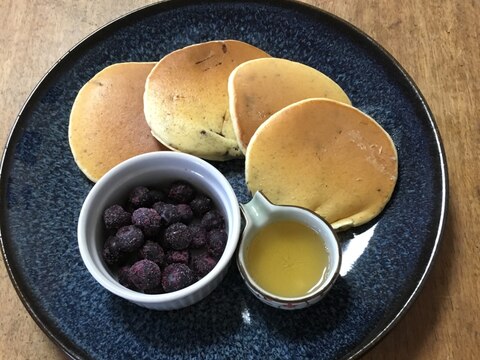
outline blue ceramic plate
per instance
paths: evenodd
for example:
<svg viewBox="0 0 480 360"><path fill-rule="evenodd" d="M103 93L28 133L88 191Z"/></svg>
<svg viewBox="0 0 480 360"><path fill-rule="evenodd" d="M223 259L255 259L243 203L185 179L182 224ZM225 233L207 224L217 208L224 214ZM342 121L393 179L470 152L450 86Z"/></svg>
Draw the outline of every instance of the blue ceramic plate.
<svg viewBox="0 0 480 360"><path fill-rule="evenodd" d="M344 21L317 9L294 2L272 1L171 1L147 7L119 19L85 39L57 63L33 92L19 116L6 150L1 171L1 232L4 257L14 285L28 310L43 330L73 358L115 359L226 358L307 358L340 359L357 357L373 345L394 325L416 297L431 267L444 225L447 196L446 164L438 132L431 114L416 86L396 61L371 39ZM299 61L321 70L340 84L356 106L377 120L392 137L398 149L399 179L392 198L381 216L366 225L341 235L344 260L340 277L327 297L314 307L296 312L279 311L262 304L249 293L234 265L225 279L209 297L195 305L179 311L155 312L138 307L112 295L99 286L83 266L77 246L76 225L82 203L92 185L77 168L70 152L67 135L70 109L77 93L84 83L107 65L127 61L156 61L175 49L213 39L239 39L260 47L272 55ZM242 160L216 164L230 180L242 202L250 200L244 184Z"/></svg>

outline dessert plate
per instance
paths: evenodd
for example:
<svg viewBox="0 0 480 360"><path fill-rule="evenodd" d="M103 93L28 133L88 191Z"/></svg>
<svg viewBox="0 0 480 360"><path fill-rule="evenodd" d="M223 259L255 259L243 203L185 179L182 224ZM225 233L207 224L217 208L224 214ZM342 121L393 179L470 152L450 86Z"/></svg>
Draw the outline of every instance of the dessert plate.
<svg viewBox="0 0 480 360"><path fill-rule="evenodd" d="M310 6L290 1L179 1L161 2L128 14L93 33L60 59L35 88L18 117L4 153L0 182L1 215L0 219L3 256L13 283L21 299L36 322L70 357L79 359L262 358L298 359L303 358L345 359L358 357L379 340L409 308L425 281L435 256L445 223L447 196L447 169L438 129L424 99L411 79L394 59L372 39L343 20ZM209 296L198 304L179 311L157 312L141 308L114 296L100 287L84 267L77 247L76 232L77 220L82 203L93 184L77 168L68 145L69 113L76 95L84 83L106 66L125 61L156 61L169 52L187 45L214 39L239 39L259 47L274 56L301 62L318 69L337 82L349 96L353 104L377 120L391 136L397 147L399 160L399 179L391 200L381 215L368 224L340 234L343 257L341 275L327 296L314 306L304 310L289 312L276 310L259 302L246 288L234 264L220 286ZM214 163L232 183L240 201L246 203L250 198L244 183L244 162L239 160Z"/></svg>

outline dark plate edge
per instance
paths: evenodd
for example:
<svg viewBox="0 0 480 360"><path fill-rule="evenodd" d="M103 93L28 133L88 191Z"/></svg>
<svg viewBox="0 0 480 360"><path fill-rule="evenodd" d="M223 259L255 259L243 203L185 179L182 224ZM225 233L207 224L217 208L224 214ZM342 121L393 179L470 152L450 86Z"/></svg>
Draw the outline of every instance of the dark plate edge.
<svg viewBox="0 0 480 360"><path fill-rule="evenodd" d="M442 187L442 202L440 212L439 225L432 251L424 272L417 285L405 304L385 328L376 335L363 342L344 357L344 359L355 359L363 355L374 347L401 319L416 300L426 281L438 252L439 247L444 231L447 217L448 197L448 170L443 143L434 116L415 82L405 70L391 54L371 37L354 25L339 17L318 7L295 0L283 0L279 1L265 0L245 0L252 3L267 4L274 6L292 6L310 10L327 16L342 24L357 34L371 47L375 48L378 53L387 58L396 69L403 75L404 79L413 90L420 101L427 115L434 134L440 160ZM129 20L132 15L138 16L154 8L159 7L165 10L179 7L185 4L209 3L209 1L192 2L191 0L166 0L137 8L110 21L89 34L79 41L50 67L42 78L37 83L23 104L10 130L2 155L0 166L0 195L5 198L7 183L3 171L11 145L17 133L21 131L19 121L31 101L37 94L43 84L49 80L52 72L60 65L68 60L70 53L78 51L97 37L101 37L107 29L122 25L123 21ZM7 258L2 231L4 224L4 218L0 216L0 245L4 263L11 281L19 297L26 309L37 324L53 342L57 344L64 353L72 359L85 359L90 357L73 343L60 333L55 331L55 326L36 312L15 276L15 272ZM227 0L226 2L235 2L232 0ZM2 208L7 204L1 204Z"/></svg>
<svg viewBox="0 0 480 360"><path fill-rule="evenodd" d="M8 183L5 177L4 169L6 165L7 156L11 150L11 146L14 140L21 131L20 120L24 112L26 111L31 100L35 98L42 87L51 77L54 70L60 65L68 60L71 53L79 50L97 37L101 37L104 32L109 28L121 25L121 21L135 14L139 15L140 12L148 11L151 8L167 3L166 7L175 0L166 0L140 7L118 17L113 19L85 36L75 44L50 67L34 87L24 102L11 128L4 147L0 163L0 199L6 197ZM69 358L77 360L89 358L88 354L84 353L76 344L72 342L59 332L51 322L36 311L30 300L30 297L25 294L28 290L22 288L21 282L17 281L16 271L11 266L6 253L6 246L4 240L2 228L6 225L4 217L0 215L0 246L4 263L13 286L22 303L35 322L40 328ZM2 210L7 206L3 202L1 205Z"/></svg>
<svg viewBox="0 0 480 360"><path fill-rule="evenodd" d="M438 227L433 248L429 260L421 277L412 293L404 305L391 321L379 333L360 345L343 358L349 360L356 359L371 350L383 337L387 335L404 316L418 297L432 269L433 264L439 249L445 228L448 211L449 190L448 167L442 139L436 122L434 116L423 95L413 79L396 59L381 45L370 36L354 25L343 19L335 15L308 4L302 4L310 7L314 10L322 12L334 18L345 26L360 34L367 43L388 59L397 70L403 75L404 79L414 91L428 117L429 122L435 137L435 141L440 159L440 163L442 186L442 199L440 213L440 217L438 220ZM298 3L298 0L285 0L288 2L294 2Z"/></svg>
<svg viewBox="0 0 480 360"><path fill-rule="evenodd" d="M349 360L356 359L368 352L386 336L404 316L418 297L432 269L434 261L438 253L445 228L448 211L449 190L448 167L442 139L436 122L434 116L423 95L413 79L396 59L381 45L370 36L352 24L337 16L309 5L314 9L319 10L330 15L349 28L363 36L363 39L372 47L376 48L379 53L386 57L399 72L403 75L404 79L414 91L428 117L435 138L435 142L439 156L441 173L442 193L440 216L438 220L438 227L433 248L431 252L429 260L421 277L412 293L405 303L391 321L378 333L358 346L343 358ZM297 2L297 0L286 0L288 1Z"/></svg>
<svg viewBox="0 0 480 360"><path fill-rule="evenodd" d="M389 60L394 67L403 75L404 79L414 91L428 117L429 122L435 137L435 141L440 159L440 163L442 186L442 199L440 213L440 217L438 220L438 227L433 248L431 252L429 260L421 277L412 293L400 310L388 324L378 333L355 348L342 359L352 360L356 359L366 354L387 335L404 316L418 297L432 269L433 264L438 252L445 228L448 210L449 189L448 168L442 139L436 122L434 116L423 95L413 79L396 59L381 45L370 36L354 25L339 17L324 10L320 9L308 4L302 4L311 8L315 11L320 11L334 18L345 26L361 35L368 44ZM298 3L298 0L285 0L288 2L293 2Z"/></svg>

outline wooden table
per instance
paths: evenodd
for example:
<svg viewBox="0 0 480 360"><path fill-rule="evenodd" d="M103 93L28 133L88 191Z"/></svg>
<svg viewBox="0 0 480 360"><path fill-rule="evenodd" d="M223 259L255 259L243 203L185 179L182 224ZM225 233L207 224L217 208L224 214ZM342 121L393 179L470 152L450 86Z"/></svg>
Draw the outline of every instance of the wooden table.
<svg viewBox="0 0 480 360"><path fill-rule="evenodd" d="M365 358L370 359L472 359L480 357L480 312L479 308L480 280L480 173L478 163L480 155L480 57L478 17L480 13L480 2L473 0L395 0L378 0L344 1L320 0L308 2L337 15L354 24L379 42L399 61L419 86L434 114L444 142L449 167L450 183L449 215L445 233L434 267L419 297L403 319ZM1 0L0 5L0 65L2 69L0 80L1 107L0 144L4 144L16 116L29 93L54 62L76 43L98 27L123 14L154 1L144 0L63 1L49 0ZM35 324L20 301L9 279L4 264L0 260L0 359L62 359L64 355Z"/></svg>

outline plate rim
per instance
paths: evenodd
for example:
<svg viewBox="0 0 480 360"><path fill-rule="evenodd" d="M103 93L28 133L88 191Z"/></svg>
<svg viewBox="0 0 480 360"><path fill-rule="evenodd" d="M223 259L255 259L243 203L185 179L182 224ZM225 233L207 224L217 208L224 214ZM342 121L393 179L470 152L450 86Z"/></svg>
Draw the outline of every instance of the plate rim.
<svg viewBox="0 0 480 360"><path fill-rule="evenodd" d="M429 275L441 244L447 221L449 194L449 186L448 167L443 142L434 115L419 88L413 79L402 66L383 46L362 30L346 20L334 14L319 7L296 0L245 0L241 2L284 8L292 8L303 11L311 11L318 15L343 26L349 30L349 35L355 35L384 57L399 71L420 102L422 110L426 114L435 140L441 173L441 204L435 238L428 260L424 266L425 268L412 292L406 301L389 323L374 336L363 341L346 354L342 359L356 359L369 351L385 337L405 315L418 297L426 282ZM164 0L136 8L116 17L88 34L78 41L49 68L35 85L23 103L10 129L0 160L0 199L4 199L8 184L4 170L10 165L6 162L16 140L22 133L21 120L29 105L37 96L41 96L41 91L55 76L55 71L68 63L74 53L112 31L123 26L124 22L134 20L135 17L141 17L151 15L173 9L180 9L185 6L191 6L227 3L236 3L236 0L225 0L221 1L209 0ZM57 329L47 316L43 316L37 304L33 304L28 289L17 280L21 277L11 265L7 253L8 244L6 245L4 236L5 218L0 215L0 247L4 263L11 282L19 298L31 317L44 333L71 359L86 359L91 357ZM2 202L2 208L7 206Z"/></svg>

